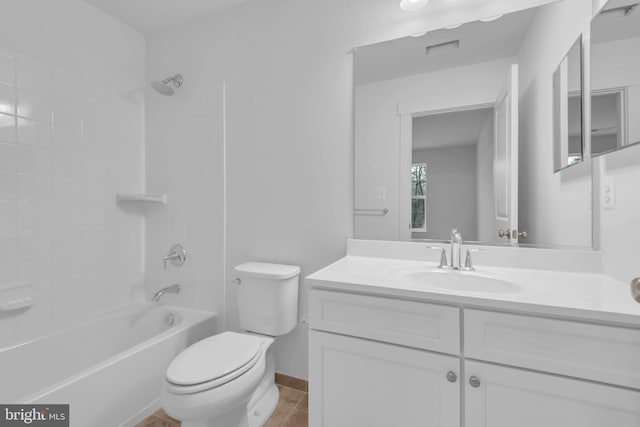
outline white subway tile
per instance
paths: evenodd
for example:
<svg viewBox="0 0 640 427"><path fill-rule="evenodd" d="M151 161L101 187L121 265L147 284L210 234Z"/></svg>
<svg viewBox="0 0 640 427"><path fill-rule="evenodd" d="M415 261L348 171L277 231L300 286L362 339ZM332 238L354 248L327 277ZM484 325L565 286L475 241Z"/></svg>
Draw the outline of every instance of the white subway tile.
<svg viewBox="0 0 640 427"><path fill-rule="evenodd" d="M49 201L51 198L52 188L50 176L29 174L17 174L17 201Z"/></svg>
<svg viewBox="0 0 640 427"><path fill-rule="evenodd" d="M56 125L62 125L71 127L73 129L82 129L82 109L81 105L72 101L57 98L53 100L53 120Z"/></svg>
<svg viewBox="0 0 640 427"><path fill-rule="evenodd" d="M15 229L17 225L17 205L15 201L5 200L0 202L0 229Z"/></svg>
<svg viewBox="0 0 640 427"><path fill-rule="evenodd" d="M15 108L16 102L15 98L16 96L14 88L0 83L0 113L11 114L15 114L16 110Z"/></svg>
<svg viewBox="0 0 640 427"><path fill-rule="evenodd" d="M52 169L51 150L45 148L26 146L18 146L17 153L17 171L21 173L29 173L43 175L50 175Z"/></svg>
<svg viewBox="0 0 640 427"><path fill-rule="evenodd" d="M85 161L86 159L81 152L71 151L55 150L53 154L53 174L59 176L77 177L80 178L87 174L87 168L93 167L90 163Z"/></svg>
<svg viewBox="0 0 640 427"><path fill-rule="evenodd" d="M78 151L83 148L82 135L81 129L62 125L55 124L53 127L52 148L55 150Z"/></svg>
<svg viewBox="0 0 640 427"><path fill-rule="evenodd" d="M8 48L10 47L0 45L0 55L2 55L8 57L12 59L15 59L15 53L14 49Z"/></svg>
<svg viewBox="0 0 640 427"><path fill-rule="evenodd" d="M53 192L53 199L59 202L70 202L83 200L84 190L85 186L82 180L76 178L60 176L55 176L52 178Z"/></svg>
<svg viewBox="0 0 640 427"><path fill-rule="evenodd" d="M0 114L0 141L7 143L15 143L16 128L15 124L17 119L12 115Z"/></svg>
<svg viewBox="0 0 640 427"><path fill-rule="evenodd" d="M20 89L51 97L51 74L50 69L24 62L20 61L16 62L17 74L17 87Z"/></svg>
<svg viewBox="0 0 640 427"><path fill-rule="evenodd" d="M11 285L17 284L18 280L18 276L17 257L0 257L0 288L2 288Z"/></svg>
<svg viewBox="0 0 640 427"><path fill-rule="evenodd" d="M49 148L51 145L51 138L52 126L50 123L38 122L32 120L21 118L17 118L17 139L19 144L29 145Z"/></svg>
<svg viewBox="0 0 640 427"><path fill-rule="evenodd" d="M16 176L14 172L8 173L0 173L0 200L16 200L17 192Z"/></svg>
<svg viewBox="0 0 640 427"><path fill-rule="evenodd" d="M51 206L49 202L32 202L22 201L16 203L17 213L17 229L27 229L46 228L50 227L52 223L51 212Z"/></svg>
<svg viewBox="0 0 640 427"><path fill-rule="evenodd" d="M16 146L13 144L8 144L0 143L0 172L16 172Z"/></svg>
<svg viewBox="0 0 640 427"><path fill-rule="evenodd" d="M11 257L15 257L17 249L17 231L14 229L8 229L4 230L0 230L0 258Z"/></svg>
<svg viewBox="0 0 640 427"><path fill-rule="evenodd" d="M51 232L47 229L32 229L28 230L17 230L17 256L24 256L48 254L51 252L52 245Z"/></svg>
<svg viewBox="0 0 640 427"><path fill-rule="evenodd" d="M42 122L52 123L52 112L51 97L28 92L21 90L17 90L17 112L18 116Z"/></svg>
<svg viewBox="0 0 640 427"><path fill-rule="evenodd" d="M17 258L17 269L18 281L19 283L39 285L46 285L50 284L52 272L51 259L51 254L41 254L39 255L34 255L22 256Z"/></svg>
<svg viewBox="0 0 640 427"><path fill-rule="evenodd" d="M10 86L15 86L15 77L16 73L15 68L15 63L14 59L0 54L0 83Z"/></svg>

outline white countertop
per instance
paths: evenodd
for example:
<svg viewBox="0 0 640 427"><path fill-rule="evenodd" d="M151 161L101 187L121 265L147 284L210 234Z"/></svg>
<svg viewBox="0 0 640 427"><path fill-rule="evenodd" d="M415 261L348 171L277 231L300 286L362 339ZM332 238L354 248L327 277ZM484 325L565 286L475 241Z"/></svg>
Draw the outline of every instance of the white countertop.
<svg viewBox="0 0 640 427"><path fill-rule="evenodd" d="M441 303L469 307L503 310L526 314L535 314L581 320L640 326L640 304L634 301L630 294L629 285L600 274L552 271L476 265L476 272L438 271L436 263L397 259L356 256L347 256L305 278L311 288L331 290ZM503 280L515 284L518 290L509 292L476 292L438 288L430 285L428 281L422 282L407 279L405 272L427 270L442 274L477 275Z"/></svg>

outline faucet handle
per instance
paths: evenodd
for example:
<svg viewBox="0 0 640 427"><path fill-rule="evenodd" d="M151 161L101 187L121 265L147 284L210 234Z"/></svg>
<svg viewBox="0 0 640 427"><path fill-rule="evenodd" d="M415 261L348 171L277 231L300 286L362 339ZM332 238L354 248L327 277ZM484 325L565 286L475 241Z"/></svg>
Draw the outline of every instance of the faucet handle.
<svg viewBox="0 0 640 427"><path fill-rule="evenodd" d="M469 248L471 249L467 249L466 254L465 265L463 269L467 271L475 271L475 269L473 266L471 254L473 252L484 252L485 250L477 248Z"/></svg>
<svg viewBox="0 0 640 427"><path fill-rule="evenodd" d="M443 268L448 268L448 266L446 254L446 249L441 247L435 246L431 247L428 247L428 249L437 250L441 251L440 262L438 268L445 269Z"/></svg>
<svg viewBox="0 0 640 427"><path fill-rule="evenodd" d="M163 266L166 271L167 261L169 261L175 266L180 266L186 261L187 255L187 251L179 244L174 244L170 249L170 253L163 258Z"/></svg>

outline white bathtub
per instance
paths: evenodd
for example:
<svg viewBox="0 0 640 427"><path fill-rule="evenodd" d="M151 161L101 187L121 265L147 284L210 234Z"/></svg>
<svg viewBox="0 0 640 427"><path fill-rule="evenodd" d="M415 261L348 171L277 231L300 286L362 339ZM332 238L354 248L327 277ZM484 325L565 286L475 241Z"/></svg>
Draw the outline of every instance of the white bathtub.
<svg viewBox="0 0 640 427"><path fill-rule="evenodd" d="M216 332L216 318L214 313L153 304L142 304L106 315L83 324L16 346L0 349L0 403L70 403L70 423L72 427L113 427L132 424L158 407L162 378L170 362L185 347ZM168 325L167 316L173 316L174 325Z"/></svg>

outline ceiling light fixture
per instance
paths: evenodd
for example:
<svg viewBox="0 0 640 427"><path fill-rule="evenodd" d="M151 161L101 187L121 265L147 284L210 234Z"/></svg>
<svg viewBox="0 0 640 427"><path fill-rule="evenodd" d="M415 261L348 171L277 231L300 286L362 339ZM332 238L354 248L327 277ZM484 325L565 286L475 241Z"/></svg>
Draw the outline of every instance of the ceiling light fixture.
<svg viewBox="0 0 640 427"><path fill-rule="evenodd" d="M401 0L400 4L400 8L404 10L405 11L416 11L426 6L429 0Z"/></svg>
<svg viewBox="0 0 640 427"><path fill-rule="evenodd" d="M462 23L457 23L459 24L456 24L449 26L444 27L444 29L450 30L458 28L462 26Z"/></svg>
<svg viewBox="0 0 640 427"><path fill-rule="evenodd" d="M425 32L417 33L410 36L416 38L421 37L427 34L428 33L426 30Z"/></svg>
<svg viewBox="0 0 640 427"><path fill-rule="evenodd" d="M496 15L481 19L480 20L480 21L485 22L491 22L496 20L502 17L503 16L501 13L500 15Z"/></svg>

